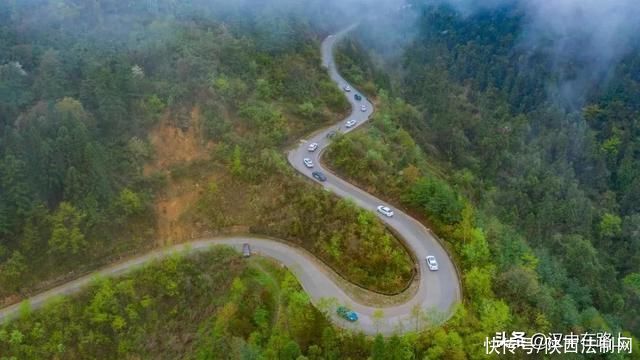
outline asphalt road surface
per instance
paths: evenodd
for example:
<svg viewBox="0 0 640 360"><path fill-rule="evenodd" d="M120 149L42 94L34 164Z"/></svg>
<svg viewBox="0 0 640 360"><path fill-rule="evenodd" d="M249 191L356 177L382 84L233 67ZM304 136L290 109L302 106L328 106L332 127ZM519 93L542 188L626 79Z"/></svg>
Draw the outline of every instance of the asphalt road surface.
<svg viewBox="0 0 640 360"><path fill-rule="evenodd" d="M418 262L417 291L403 303L386 307L375 307L362 304L350 296L341 286L340 277L307 251L276 240L250 236L240 236L206 239L162 249L113 265L34 296L28 299L32 308L39 308L55 297L76 293L98 276L115 276L123 274L150 262L176 252L204 251L215 245L228 245L240 250L245 242L250 244L252 252L276 259L294 273L314 304L327 309L337 325L371 334L381 333L385 334L402 333L415 330L424 321L416 322L417 314L430 314L431 321L440 322L450 318L455 305L461 298L460 284L456 270L446 251L424 226L398 209L393 209L395 214L390 218L378 214L382 221L392 227L416 258ZM352 113L340 123L317 132L307 139L301 140L299 145L288 153L289 163L302 174L341 197L350 199L359 206L375 212L377 206L384 202L335 176L321 167L320 156L331 140L326 135L333 131L345 133L353 130L367 121L373 112L373 106L362 94L362 100L356 101L353 95L359 92L351 86L351 92L344 91L352 106ZM339 75L334 62L333 53L334 45L347 33L353 29L354 25L324 39L322 46L322 60L332 79L342 89L349 84ZM339 318L335 313L335 305L345 305L358 313L359 319L352 323ZM0 323L19 314L20 303L0 309ZM439 271L429 271L425 259L430 254L438 259ZM319 182L311 176L312 171L322 171L327 177L326 182ZM315 164L311 170L303 164L303 158L310 158ZM312 152L307 151L308 144L316 142L319 148ZM345 126L346 120L356 120L356 125L348 129ZM366 105L366 111L361 111L361 105Z"/></svg>
<svg viewBox="0 0 640 360"><path fill-rule="evenodd" d="M460 284L457 272L448 254L438 241L423 225L405 213L393 208L394 216L390 218L377 213L381 220L393 228L417 259L419 264L419 287L415 295L404 304L383 308L384 318L382 322L378 321L378 331L387 334L402 328L409 330L413 323L415 314L412 310L418 307L424 312L433 312L441 315L443 320L448 318L454 306L461 298ZM346 86L350 86L351 92L345 92L352 107L352 112L345 120L338 124L315 133L310 138L301 140L299 146L289 152L288 159L291 165L304 175L341 197L350 199L361 207L375 212L378 205L387 205L385 202L365 192L345 181L323 168L320 159L322 152L332 140L326 136L332 131L347 133L354 130L368 120L373 112L373 106L367 99L345 80L341 76L336 67L333 54L334 45L355 26L352 26L325 39L322 45L322 60L332 79L342 90ZM359 314L359 325L366 333L375 333L373 312L377 309L359 304L350 298L347 303L352 304L352 308ZM436 257L439 267L439 271L429 271L425 259L429 254ZM316 181L311 175L313 171L321 171L328 179L324 182ZM314 168L307 168L303 162L304 157L311 159L314 164ZM319 148L310 153L307 149L310 143L317 143ZM356 125L346 129L346 121L356 119ZM354 96L358 92L362 97L362 101L357 101ZM361 111L361 105L366 105L366 111Z"/></svg>

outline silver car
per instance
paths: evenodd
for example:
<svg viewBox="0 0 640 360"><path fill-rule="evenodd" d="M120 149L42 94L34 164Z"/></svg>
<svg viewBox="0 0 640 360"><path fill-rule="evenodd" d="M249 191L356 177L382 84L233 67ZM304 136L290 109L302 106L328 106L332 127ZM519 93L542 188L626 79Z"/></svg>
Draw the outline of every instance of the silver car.
<svg viewBox="0 0 640 360"><path fill-rule="evenodd" d="M249 243L244 243L242 249L243 257L250 257L251 255L251 251Z"/></svg>
<svg viewBox="0 0 640 360"><path fill-rule="evenodd" d="M381 205L377 207L377 211L387 217L393 217L394 213L389 207L382 205Z"/></svg>
<svg viewBox="0 0 640 360"><path fill-rule="evenodd" d="M307 148L309 152L313 152L318 148L318 144L314 142L315 143L311 143L308 147L309 148Z"/></svg>
<svg viewBox="0 0 640 360"><path fill-rule="evenodd" d="M357 121L353 119L352 120L348 120L345 125L346 128L350 128L356 125Z"/></svg>
<svg viewBox="0 0 640 360"><path fill-rule="evenodd" d="M433 271L437 271L438 269L438 265L436 260L434 256L427 256L426 259L427 264L430 270Z"/></svg>
<svg viewBox="0 0 640 360"><path fill-rule="evenodd" d="M308 168L313 168L314 166L313 162L312 160L308 158L304 158L303 161L304 165Z"/></svg>

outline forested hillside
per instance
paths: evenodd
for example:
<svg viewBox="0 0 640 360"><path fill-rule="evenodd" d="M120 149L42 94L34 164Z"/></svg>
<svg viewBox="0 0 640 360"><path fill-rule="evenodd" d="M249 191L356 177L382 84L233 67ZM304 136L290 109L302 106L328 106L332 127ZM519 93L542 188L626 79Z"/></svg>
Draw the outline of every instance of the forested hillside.
<svg viewBox="0 0 640 360"><path fill-rule="evenodd" d="M640 187L639 126L640 48L626 55L607 77L599 78L569 100L559 91L587 69L587 62L554 63L548 48L533 53L519 42L524 27L522 13L509 7L465 16L445 6L422 9L418 34L400 58L389 59L388 66L402 64L402 70L390 69L396 75L389 81L378 75L386 69L372 67L375 46L365 34L341 47L341 61L352 81L379 88L378 101L382 109L367 132L340 139L329 152L331 166L360 184L369 187L398 204L425 214L463 259L480 249L465 252L470 237L486 237L490 252L477 269L463 270L468 298L474 304L493 293L509 305L509 328L567 331L627 330L640 335L638 306L640 298L640 236L638 199ZM483 294L474 290L479 276L490 286ZM458 231L467 227L469 214L478 231L462 234Z"/></svg>
<svg viewBox="0 0 640 360"><path fill-rule="evenodd" d="M2 358L39 359L61 357L67 359L93 358L114 359L125 357L139 357L161 359L192 358L197 359L218 358L220 353L236 359L263 353L270 358L295 359L301 352L300 347L315 344L316 352L322 352L320 339L327 324L319 311L312 307L292 275L273 263L262 259L247 263L231 249L217 248L209 252L184 258L178 255L154 264L121 279L99 279L77 298L54 301L44 310L33 313L25 313L18 321L0 330L0 352ZM325 338L336 337L327 328Z"/></svg>
<svg viewBox="0 0 640 360"><path fill-rule="evenodd" d="M323 303L315 308L290 271L262 257L245 258L225 247L186 257L174 256L117 279L100 279L74 297L59 299L39 311L23 305L20 318L0 325L0 359L84 358L365 359L487 359L484 338L503 331L582 333L610 332L634 337L633 354L606 354L605 359L640 358L640 48L634 48L608 71L584 77L592 64L578 56L559 61L550 48L522 46L527 19L519 8L488 8L464 14L448 6L420 6L414 2L385 17L364 18L355 35L340 45L336 60L340 71L377 105L373 121L348 135L335 137L324 159L336 173L424 222L440 237L460 272L464 301L442 326L437 315L415 309L415 331L404 335L368 337L331 324ZM320 64L319 40L352 21L342 11L351 5L361 15L366 5L287 1L229 1L11 0L0 2L0 307L104 265L159 246L230 233L250 233L276 237L308 250L350 282L385 294L403 290L415 273L410 255L377 217L295 175L283 152L301 137L344 116L350 107ZM383 42L382 21L403 23L403 27ZM521 353L501 357L522 359Z"/></svg>
<svg viewBox="0 0 640 360"><path fill-rule="evenodd" d="M50 1L8 1L0 4L0 249L0 296L6 304L17 301L20 296L146 249L215 234L249 232L277 236L307 248L347 278L372 289L392 292L404 288L412 273L409 256L377 219L364 218L363 211L298 179L286 165L283 150L288 144L346 111L347 103L320 66L319 43L323 30L308 21L304 13L315 10L307 7L279 9L280 3L257 6L202 2ZM393 256L385 258L352 257L381 238L388 243ZM323 224L330 223L333 231L326 231Z"/></svg>
<svg viewBox="0 0 640 360"><path fill-rule="evenodd" d="M34 359L51 358L78 359L98 358L103 359L141 358L158 359L235 359L312 360L367 359L413 359L437 354L439 347L429 347L433 341L425 334L407 337L393 336L386 339L380 335L374 338L337 328L329 323L326 316L330 303L319 309L313 306L293 275L277 264L262 258L241 259L235 251L225 248L214 248L208 252L187 256L177 254L118 279L96 279L94 284L72 299L66 298L53 301L44 309L33 312L24 307L20 319L0 328L0 359ZM453 354L460 353L455 348L458 340L440 336L436 341Z"/></svg>
<svg viewBox="0 0 640 360"><path fill-rule="evenodd" d="M545 50L525 56L516 41L522 25L519 16L506 10L483 13L464 19L442 9L424 12L420 36L405 56L408 75L403 82L407 99L423 110L423 121L404 125L416 130L418 142L437 156L452 166L466 191L490 214L514 229L534 251L538 260L537 271L541 289L524 300L521 293L504 287L510 282L514 263L502 259L502 280L496 288L518 305L528 302L536 308L551 310L552 325L564 328L579 326L593 328L603 321L615 328L622 326L640 334L638 309L640 258L640 210L637 199L640 194L639 122L640 49L636 48L611 71L611 78L600 81L583 90L584 102L577 108L556 95L554 89L577 77L587 65L582 63L553 64ZM503 257L519 242L510 236L494 242L496 257Z"/></svg>

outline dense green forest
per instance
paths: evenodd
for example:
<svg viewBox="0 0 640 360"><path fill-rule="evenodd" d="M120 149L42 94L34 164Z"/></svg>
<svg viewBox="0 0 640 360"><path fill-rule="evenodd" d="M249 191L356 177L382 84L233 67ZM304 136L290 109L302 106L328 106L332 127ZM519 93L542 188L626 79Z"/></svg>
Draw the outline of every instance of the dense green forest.
<svg viewBox="0 0 640 360"><path fill-rule="evenodd" d="M480 12L466 18L447 7L425 8L419 20L419 34L400 57L390 59L386 66L402 65L403 71L389 71L393 78L384 77L385 67L372 68L375 44L364 34L342 45L339 58L349 79L364 86L377 86L379 110L371 126L364 131L338 140L330 150L328 163L355 182L409 209L426 215L463 260L470 252L463 250L472 232L463 231L471 218L478 235L486 237L490 254L476 273L470 269L463 270L468 300L476 304L474 287L469 282L482 275L490 291L509 306L509 328L549 331L595 331L602 329L640 334L639 292L640 214L637 204L640 176L638 104L640 48L624 57L606 81L596 83L584 93L586 100L579 108L550 97L549 87L558 86L571 75L551 73L554 68L544 49L530 55L516 42L523 26L521 13L508 9ZM578 67L585 64L563 64Z"/></svg>
<svg viewBox="0 0 640 360"><path fill-rule="evenodd" d="M325 159L335 171L428 224L445 242L461 272L465 300L445 326L416 326L418 331L401 336L371 338L336 328L309 299L289 272L264 259L242 260L230 249L165 260L119 279L101 279L77 296L56 300L44 309L31 312L26 305L19 319L0 326L0 359L81 358L380 359L484 359L483 339L497 331L558 332L620 332L635 336L633 358L640 354L640 171L640 48L625 56L607 78L593 84L575 101L558 101L552 89L582 71L582 63L553 64L544 49L530 53L517 43L523 27L523 14L508 8L462 15L447 7L427 7L417 10L418 31L404 50L382 48L366 22L340 49L337 60L342 73L376 102L376 116L365 128L335 139ZM348 109L345 99L320 66L319 40L343 22L328 6L291 2L227 2L17 0L0 2L0 304L11 303L25 295L127 255L155 246L163 221L163 200L173 187L194 189L188 205L174 221L200 236L238 231L276 236L306 248L351 281L376 291L392 292L405 287L413 269L408 254L374 216L299 179L286 163L283 150L301 136L342 116ZM149 136L166 126L195 137L205 156L161 167L162 152ZM357 256L383 248L388 256Z"/></svg>
<svg viewBox="0 0 640 360"><path fill-rule="evenodd" d="M76 359L95 358L106 359L137 358L170 359L218 359L329 360L370 358L380 360L435 358L441 354L461 359L460 338L448 336L443 331L429 332L407 336L370 337L336 328L326 320L325 311L312 306L307 296L291 273L274 263L260 258L243 259L235 251L225 248L215 248L207 252L182 257L178 254L118 279L96 279L94 284L75 297L54 300L43 309L32 312L25 306L20 319L0 328L0 359L32 359L53 358Z"/></svg>
<svg viewBox="0 0 640 360"><path fill-rule="evenodd" d="M516 229L517 236L496 234L493 244L497 260L524 241L535 253L538 263L536 269L540 290L527 299L507 287L509 272L518 264L503 258L500 263L502 281L495 287L518 304L529 303L533 308L548 314L555 327L566 329L577 326L595 328L599 322L615 328L624 327L640 335L638 307L640 259L640 210L638 202L640 180L638 104L640 49L633 51L618 64L610 81L594 84L581 108L576 109L554 102L546 89L556 81L558 88L573 73L549 74L553 69L542 48L538 54L522 55L515 41L522 26L519 16L506 10L479 14L469 19L462 19L444 9L424 12L419 39L408 50L404 58L407 72L421 76L406 76L403 82L406 99L421 109L424 121L403 124L430 153L448 163L455 171L454 176L461 189L478 202L489 219L495 215L506 228ZM586 64L574 63L565 65L579 67Z"/></svg>
<svg viewBox="0 0 640 360"><path fill-rule="evenodd" d="M347 109L347 102L320 66L319 43L324 30L306 20L305 12L316 11L307 7L278 10L278 3L253 6L221 2L216 7L207 2L48 1L47 0L1 2L0 9L0 215L0 303L10 303L35 290L42 289L115 260L156 246L213 234L255 232L291 240L313 252L347 278L368 288L391 292L404 288L413 271L408 254L376 218L294 176L284 157L283 148L306 133L334 120ZM170 132L172 139L191 135L201 156L179 159L164 166L164 155L191 151L158 140L155 144L149 133ZM371 248L379 239L385 242L391 256L363 258L353 255ZM166 204L176 200L186 204L174 218L165 220ZM189 189L187 200L171 196L169 188ZM161 230L175 225L191 232L174 236ZM331 220L332 230L320 227ZM291 214L291 222L281 214Z"/></svg>
<svg viewBox="0 0 640 360"><path fill-rule="evenodd" d="M94 284L74 299L64 298L52 301L45 309L31 313L25 309L21 318L0 330L0 358L31 359L58 358L72 359L89 358L112 359L138 357L162 359L189 358L199 359L218 358L217 354L228 354L229 358L254 358L260 353L271 359L295 359L301 352L301 346L315 346L313 352L334 351L330 349L323 350L320 340L338 336L329 328L323 333L328 324L320 312L313 307L293 276L274 263L259 259L246 262L233 249L217 248L209 252L191 255L187 258L176 255L146 267L124 278L116 279L96 279Z"/></svg>

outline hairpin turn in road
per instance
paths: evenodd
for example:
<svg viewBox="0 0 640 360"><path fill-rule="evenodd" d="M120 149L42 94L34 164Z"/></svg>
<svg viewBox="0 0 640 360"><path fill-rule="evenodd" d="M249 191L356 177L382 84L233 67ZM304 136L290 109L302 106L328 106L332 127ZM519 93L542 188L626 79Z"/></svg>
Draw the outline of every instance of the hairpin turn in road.
<svg viewBox="0 0 640 360"><path fill-rule="evenodd" d="M91 282L97 276L117 276L178 251L192 252L205 250L214 245L228 245L240 250L248 242L253 252L276 259L292 271L310 297L311 301L317 305L325 299L334 299L338 305L345 304L358 314L358 321L349 322L339 319L334 310L330 312L332 319L340 326L370 334L380 333L384 334L401 333L415 330L417 308L422 313L440 314L437 321L443 321L451 316L455 306L461 299L460 282L454 264L445 250L429 230L401 210L388 208L385 203L324 169L320 161L323 151L329 144L335 132L349 133L367 121L373 113L373 105L360 93L343 79L337 71L333 54L335 44L357 25L353 25L336 34L328 36L322 43L322 60L332 79L345 93L352 107L351 114L340 123L317 132L288 153L288 161L300 173L338 196L349 199L362 208L377 212L378 216L398 235L418 261L417 288L410 298L400 304L384 307L376 307L360 303L345 290L339 276L307 251L280 241L252 236L239 236L205 239L154 251L107 267L27 299L32 308L39 308L54 297L76 293ZM0 309L0 323L19 314L20 303ZM426 260L429 255L437 258L437 271ZM379 318L379 308L384 313L383 317ZM405 298L407 294L398 294L398 298Z"/></svg>

